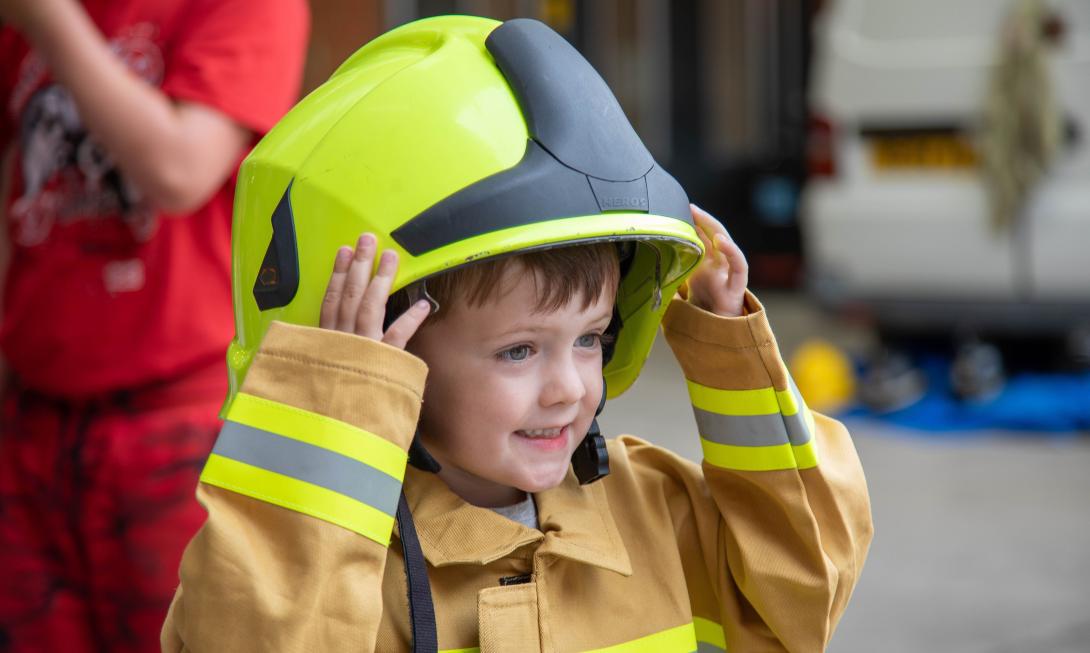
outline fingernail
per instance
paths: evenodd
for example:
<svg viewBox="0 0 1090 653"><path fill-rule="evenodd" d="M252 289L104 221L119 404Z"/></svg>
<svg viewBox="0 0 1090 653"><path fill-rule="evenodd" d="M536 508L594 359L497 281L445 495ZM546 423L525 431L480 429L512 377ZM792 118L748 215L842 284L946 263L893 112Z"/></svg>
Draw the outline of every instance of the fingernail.
<svg viewBox="0 0 1090 653"><path fill-rule="evenodd" d="M413 306L413 309L417 311L426 311L430 312L431 304L427 301L422 299L417 301Z"/></svg>
<svg viewBox="0 0 1090 653"><path fill-rule="evenodd" d="M351 248L346 247L338 248L336 255L336 260L339 262L344 262L351 256L352 252Z"/></svg>
<svg viewBox="0 0 1090 653"><path fill-rule="evenodd" d="M360 236L358 242L358 247L362 249L369 248L374 244L375 240L373 235L369 233L365 233Z"/></svg>

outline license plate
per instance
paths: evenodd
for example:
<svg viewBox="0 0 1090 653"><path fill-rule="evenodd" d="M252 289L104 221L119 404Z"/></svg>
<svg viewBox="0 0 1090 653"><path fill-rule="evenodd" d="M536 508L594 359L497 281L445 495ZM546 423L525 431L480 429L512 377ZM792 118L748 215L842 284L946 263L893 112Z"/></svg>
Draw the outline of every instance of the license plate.
<svg viewBox="0 0 1090 653"><path fill-rule="evenodd" d="M914 169L968 169L976 167L978 163L978 157L972 143L967 137L957 134L905 134L903 135L883 135L870 137L870 156L873 167L880 171L894 171Z"/></svg>

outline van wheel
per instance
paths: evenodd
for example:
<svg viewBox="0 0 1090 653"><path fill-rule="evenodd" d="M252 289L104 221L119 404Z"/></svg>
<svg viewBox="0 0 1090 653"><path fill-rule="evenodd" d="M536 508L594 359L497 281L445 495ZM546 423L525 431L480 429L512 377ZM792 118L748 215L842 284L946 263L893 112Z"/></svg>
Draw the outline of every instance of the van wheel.
<svg viewBox="0 0 1090 653"><path fill-rule="evenodd" d="M923 398L927 389L927 379L906 354L900 351L888 348L883 348L870 358L859 385L859 399L868 408L879 413L889 413L908 407Z"/></svg>
<svg viewBox="0 0 1090 653"><path fill-rule="evenodd" d="M978 402L988 401L998 395L1005 385L1005 374L1002 355L1000 351L995 345L970 338L959 346L950 369L950 380L951 388L955 395L962 400Z"/></svg>
<svg viewBox="0 0 1090 653"><path fill-rule="evenodd" d="M1068 334L1066 344L1067 355L1076 368L1081 369L1090 369L1090 324L1085 324L1074 329Z"/></svg>

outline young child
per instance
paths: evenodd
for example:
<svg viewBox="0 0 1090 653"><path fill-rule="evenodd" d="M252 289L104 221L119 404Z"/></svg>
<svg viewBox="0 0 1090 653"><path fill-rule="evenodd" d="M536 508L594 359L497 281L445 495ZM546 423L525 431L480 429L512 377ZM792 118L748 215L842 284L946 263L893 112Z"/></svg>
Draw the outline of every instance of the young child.
<svg viewBox="0 0 1090 653"><path fill-rule="evenodd" d="M282 122L243 164L235 231L238 336L229 357L235 374L223 429L197 491L210 516L183 556L179 589L163 631L163 650L715 651L824 650L857 580L871 537L870 510L860 463L842 425L806 409L783 364L761 305L746 290L746 261L716 219L688 204L679 186L652 161L599 77L569 45L539 22L447 17L406 25L366 46ZM602 441L594 421L607 393L614 396L634 381L660 323L685 372L705 455L702 468L634 437Z"/></svg>

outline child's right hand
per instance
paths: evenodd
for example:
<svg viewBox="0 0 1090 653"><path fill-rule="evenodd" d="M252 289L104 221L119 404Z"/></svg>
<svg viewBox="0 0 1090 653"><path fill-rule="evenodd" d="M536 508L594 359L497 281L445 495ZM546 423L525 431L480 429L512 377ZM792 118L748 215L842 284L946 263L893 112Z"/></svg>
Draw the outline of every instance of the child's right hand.
<svg viewBox="0 0 1090 653"><path fill-rule="evenodd" d="M354 250L344 246L338 250L329 284L322 303L319 326L326 329L342 331L377 340L402 349L429 315L431 305L425 300L418 301L394 321L384 333L383 326L387 301L397 268L398 263L396 251L388 249L381 253L378 266L372 277L372 271L377 244L374 234L365 233L360 236Z"/></svg>

